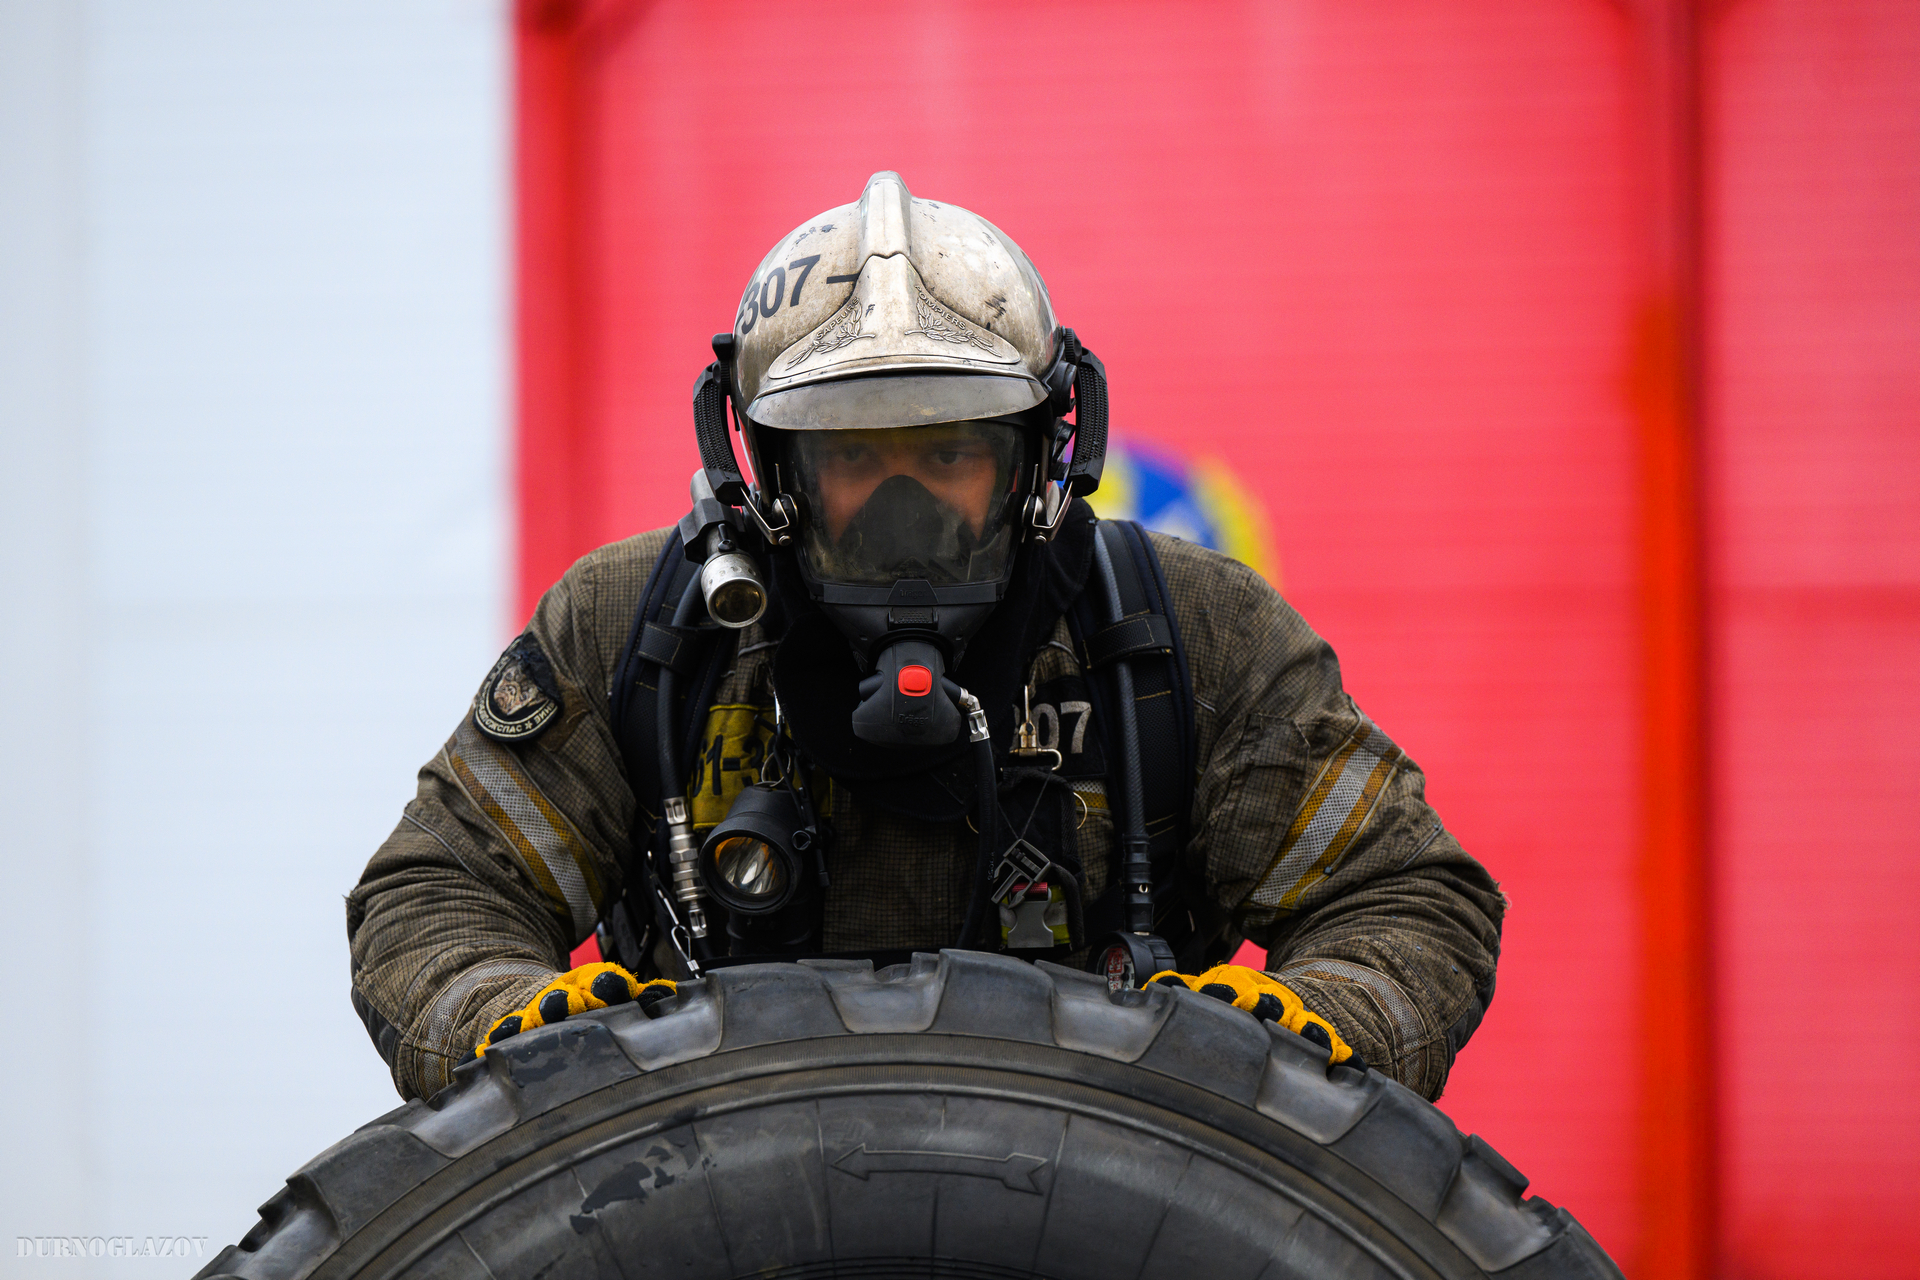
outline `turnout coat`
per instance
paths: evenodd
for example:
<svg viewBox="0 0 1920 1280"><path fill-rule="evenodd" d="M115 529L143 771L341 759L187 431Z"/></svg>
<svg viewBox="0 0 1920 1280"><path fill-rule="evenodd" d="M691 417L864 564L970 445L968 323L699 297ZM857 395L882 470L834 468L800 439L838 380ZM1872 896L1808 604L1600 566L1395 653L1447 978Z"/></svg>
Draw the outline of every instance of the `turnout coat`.
<svg viewBox="0 0 1920 1280"><path fill-rule="evenodd" d="M1430 1099L1439 1096L1455 1056L1479 1023L1493 994L1505 897L1424 800L1422 771L1343 692L1336 655L1268 583L1242 564L1196 545L1153 532L1192 677L1196 774L1181 865L1223 947L1245 939L1268 949L1267 966L1374 1066ZM538 644L555 697L539 708L541 725L521 739L483 732L476 721L525 701L496 694L498 667L470 713L419 775L418 792L346 901L354 1003L403 1097L431 1096L498 1017L528 1002L622 896L624 867L654 818L638 808L609 708L609 689L649 573L674 530L664 528L603 547L580 559L543 598L517 648ZM969 902L979 839L965 821L929 821L872 803L835 779L824 790L832 834L822 951L937 949L957 936ZM742 631L708 710L701 759L687 762L695 829L712 826L756 772L773 712L776 641L757 624ZM1048 745L1061 750L1077 797L1065 839L1085 869L1089 902L1112 877L1115 841L1102 780L1073 765L1098 747L1082 703L1063 698L1034 708ZM1024 659L1032 688L1064 689L1084 673L1064 619ZM643 976L679 977L671 950L655 946Z"/></svg>

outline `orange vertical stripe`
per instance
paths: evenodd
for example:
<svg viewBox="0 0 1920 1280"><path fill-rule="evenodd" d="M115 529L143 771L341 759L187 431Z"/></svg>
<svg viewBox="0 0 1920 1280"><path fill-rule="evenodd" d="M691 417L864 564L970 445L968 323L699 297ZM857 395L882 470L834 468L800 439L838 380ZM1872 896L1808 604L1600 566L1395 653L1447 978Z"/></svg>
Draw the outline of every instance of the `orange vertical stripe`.
<svg viewBox="0 0 1920 1280"><path fill-rule="evenodd" d="M1638 1133L1640 1238L1627 1272L1640 1280L1705 1280L1713 1271L1717 1198L1712 981L1709 928L1704 534L1701 509L1701 370L1699 69L1696 0L1646 0L1635 9L1641 28L1646 161L1647 299L1634 323L1630 395L1638 432L1640 628L1642 672L1642 817L1638 893L1642 934L1639 1037L1642 1052Z"/></svg>

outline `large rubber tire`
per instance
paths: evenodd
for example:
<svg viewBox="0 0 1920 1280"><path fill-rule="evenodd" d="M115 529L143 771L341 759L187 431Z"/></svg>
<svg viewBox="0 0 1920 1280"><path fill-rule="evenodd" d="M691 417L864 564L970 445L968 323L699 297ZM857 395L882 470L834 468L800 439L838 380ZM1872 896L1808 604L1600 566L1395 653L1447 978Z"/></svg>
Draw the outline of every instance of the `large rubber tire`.
<svg viewBox="0 0 1920 1280"><path fill-rule="evenodd" d="M1439 1110L1377 1073L1324 1066L1324 1050L1212 998L1162 987L1110 996L1104 980L1054 966L954 951L881 970L834 962L730 968L688 985L651 1020L631 1005L520 1035L493 1048L429 1103L410 1103L367 1125L293 1175L240 1245L225 1249L199 1276L278 1280L378 1277L568 1280L578 1277L1044 1277L1067 1280L1329 1277L1618 1277L1618 1270L1567 1212L1521 1195L1526 1180L1478 1137L1465 1138Z"/></svg>

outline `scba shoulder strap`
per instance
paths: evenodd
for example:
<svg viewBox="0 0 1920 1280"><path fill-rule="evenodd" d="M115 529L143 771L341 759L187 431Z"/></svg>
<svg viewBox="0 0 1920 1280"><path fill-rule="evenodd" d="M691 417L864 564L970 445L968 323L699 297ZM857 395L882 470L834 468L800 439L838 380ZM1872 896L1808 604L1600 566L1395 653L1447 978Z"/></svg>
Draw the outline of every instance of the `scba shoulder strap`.
<svg viewBox="0 0 1920 1280"><path fill-rule="evenodd" d="M1205 949L1214 931L1200 927L1194 907L1200 900L1183 871L1180 855L1186 844L1197 767L1192 684L1171 595L1162 568L1143 527L1132 521L1100 520L1097 530L1105 555L1096 556L1097 570L1068 613L1068 626L1089 674L1090 699L1107 745L1109 808L1113 815L1120 856L1106 891L1087 909L1088 936L1133 930L1139 922L1129 919L1128 840L1144 837L1150 874L1152 930L1167 939L1184 963ZM1126 693L1130 693L1137 769L1127 768ZM1128 793L1130 774L1140 788L1137 807ZM1117 595L1118 610L1102 596ZM1133 895L1143 908L1146 895ZM1138 832L1126 829L1137 819Z"/></svg>
<svg viewBox="0 0 1920 1280"><path fill-rule="evenodd" d="M673 723L680 729L677 759L686 760L696 748L701 687L716 683L724 655L716 626L694 626L681 606L691 590L696 603L698 566L686 556L678 533L670 536L651 570L615 672L611 690L610 717L623 752L628 777L645 823L658 820L662 806L658 743L658 699L662 669L675 673Z"/></svg>
<svg viewBox="0 0 1920 1280"><path fill-rule="evenodd" d="M699 566L688 557L678 531L670 535L649 575L613 677L609 713L638 809L631 834L629 864L624 866L626 919L608 932L617 959L631 968L645 961L637 936L648 922L665 933L672 925L658 891L670 882L663 787L661 691L664 685L671 697L665 720L672 728L669 764L696 759L704 715L731 657L735 634L707 621L700 601Z"/></svg>

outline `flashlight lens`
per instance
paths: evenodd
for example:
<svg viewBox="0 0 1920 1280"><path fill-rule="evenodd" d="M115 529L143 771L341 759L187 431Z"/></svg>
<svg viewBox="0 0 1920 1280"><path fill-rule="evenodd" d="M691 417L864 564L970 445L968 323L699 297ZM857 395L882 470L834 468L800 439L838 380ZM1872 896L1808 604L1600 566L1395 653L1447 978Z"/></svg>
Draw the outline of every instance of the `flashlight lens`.
<svg viewBox="0 0 1920 1280"><path fill-rule="evenodd" d="M727 626L738 627L745 626L758 619L765 609L765 595L758 582L745 578L735 578L719 584L708 601L709 611L716 620Z"/></svg>
<svg viewBox="0 0 1920 1280"><path fill-rule="evenodd" d="M757 620L765 610L767 601L766 591L750 558L737 551L715 555L702 566L700 579L706 604L713 620L727 627L742 628Z"/></svg>
<svg viewBox="0 0 1920 1280"><path fill-rule="evenodd" d="M785 889L787 876L783 861L771 845L750 836L741 835L723 840L714 852L714 867L720 878L746 898L772 898Z"/></svg>

